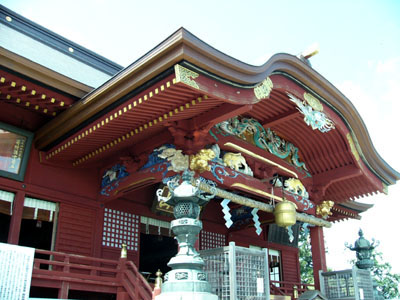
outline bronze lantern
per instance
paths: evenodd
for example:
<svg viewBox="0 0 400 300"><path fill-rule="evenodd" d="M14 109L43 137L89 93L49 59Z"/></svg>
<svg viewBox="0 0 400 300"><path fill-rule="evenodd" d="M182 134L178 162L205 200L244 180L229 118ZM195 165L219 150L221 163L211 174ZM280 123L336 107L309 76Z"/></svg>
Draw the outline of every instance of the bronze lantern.
<svg viewBox="0 0 400 300"><path fill-rule="evenodd" d="M296 211L297 207L294 203L289 201L284 198L283 201L279 202L276 206L274 210L275 220L275 222L278 226L287 228L288 227L294 225L296 222Z"/></svg>

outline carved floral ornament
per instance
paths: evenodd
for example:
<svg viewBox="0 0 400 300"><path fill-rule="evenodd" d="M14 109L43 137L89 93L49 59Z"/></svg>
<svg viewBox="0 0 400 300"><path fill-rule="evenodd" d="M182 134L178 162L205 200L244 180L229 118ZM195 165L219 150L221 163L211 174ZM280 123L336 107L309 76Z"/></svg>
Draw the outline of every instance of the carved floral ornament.
<svg viewBox="0 0 400 300"><path fill-rule="evenodd" d="M254 93L257 99L259 100L263 99L268 98L273 88L273 84L272 80L268 77L266 79L262 81L259 85L254 88Z"/></svg>
<svg viewBox="0 0 400 300"><path fill-rule="evenodd" d="M176 82L181 82L196 89L199 89L199 87L195 80L193 80L199 76L199 74L193 71L181 66L177 64L174 68L175 68Z"/></svg>

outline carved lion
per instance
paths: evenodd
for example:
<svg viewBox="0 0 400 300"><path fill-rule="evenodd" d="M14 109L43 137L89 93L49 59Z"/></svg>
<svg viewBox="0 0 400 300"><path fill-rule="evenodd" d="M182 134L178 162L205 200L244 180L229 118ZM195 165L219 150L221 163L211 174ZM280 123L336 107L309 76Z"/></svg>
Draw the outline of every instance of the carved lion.
<svg viewBox="0 0 400 300"><path fill-rule="evenodd" d="M187 169L189 164L189 159L188 155L186 155L182 154L182 150L177 150L174 148L165 148L158 156L161 158L166 159L171 162L171 166L168 167L168 170L171 170L175 172L179 172L183 171Z"/></svg>
<svg viewBox="0 0 400 300"><path fill-rule="evenodd" d="M297 194L303 197L308 198L308 194L304 186L300 180L295 178L290 178L286 180L285 179L284 185L286 190L287 190L292 193Z"/></svg>
<svg viewBox="0 0 400 300"><path fill-rule="evenodd" d="M322 204L317 205L317 208L316 213L326 219L328 216L332 215L332 214L331 210L334 205L334 202L330 200L326 200L321 203Z"/></svg>
<svg viewBox="0 0 400 300"><path fill-rule="evenodd" d="M249 167L246 162L246 160L242 155L241 153L237 153L227 152L223 157L223 161L225 166L227 166L232 169L239 171L252 176L252 171Z"/></svg>
<svg viewBox="0 0 400 300"><path fill-rule="evenodd" d="M209 161L216 157L215 156L215 152L211 149L201 149L196 155L192 156L191 155L190 165L190 169L196 171L200 172L209 171L211 170L211 168L208 164L208 160Z"/></svg>

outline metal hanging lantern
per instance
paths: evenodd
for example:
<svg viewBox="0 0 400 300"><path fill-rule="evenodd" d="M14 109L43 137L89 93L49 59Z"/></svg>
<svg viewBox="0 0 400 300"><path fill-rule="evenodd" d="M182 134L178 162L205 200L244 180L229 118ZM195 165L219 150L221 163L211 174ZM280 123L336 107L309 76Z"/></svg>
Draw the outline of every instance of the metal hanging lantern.
<svg viewBox="0 0 400 300"><path fill-rule="evenodd" d="M295 224L296 224L296 205L292 202L289 201L284 198L281 202L277 203L275 208L274 210L275 222L278 226L286 228Z"/></svg>

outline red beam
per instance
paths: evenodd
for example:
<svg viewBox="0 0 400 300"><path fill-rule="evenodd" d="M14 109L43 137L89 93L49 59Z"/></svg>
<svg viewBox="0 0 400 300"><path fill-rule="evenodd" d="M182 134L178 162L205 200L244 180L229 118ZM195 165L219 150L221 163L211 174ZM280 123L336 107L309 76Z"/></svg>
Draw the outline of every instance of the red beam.
<svg viewBox="0 0 400 300"><path fill-rule="evenodd" d="M249 111L252 109L252 105L243 105L225 104L221 106L203 114L193 120L194 128L199 129L207 125L210 128L215 125L221 122Z"/></svg>
<svg viewBox="0 0 400 300"><path fill-rule="evenodd" d="M265 120L262 124L264 128L270 128L274 126L276 126L280 124L291 120L299 116L300 115L298 110L296 108L295 110L291 110L284 113L275 117Z"/></svg>

